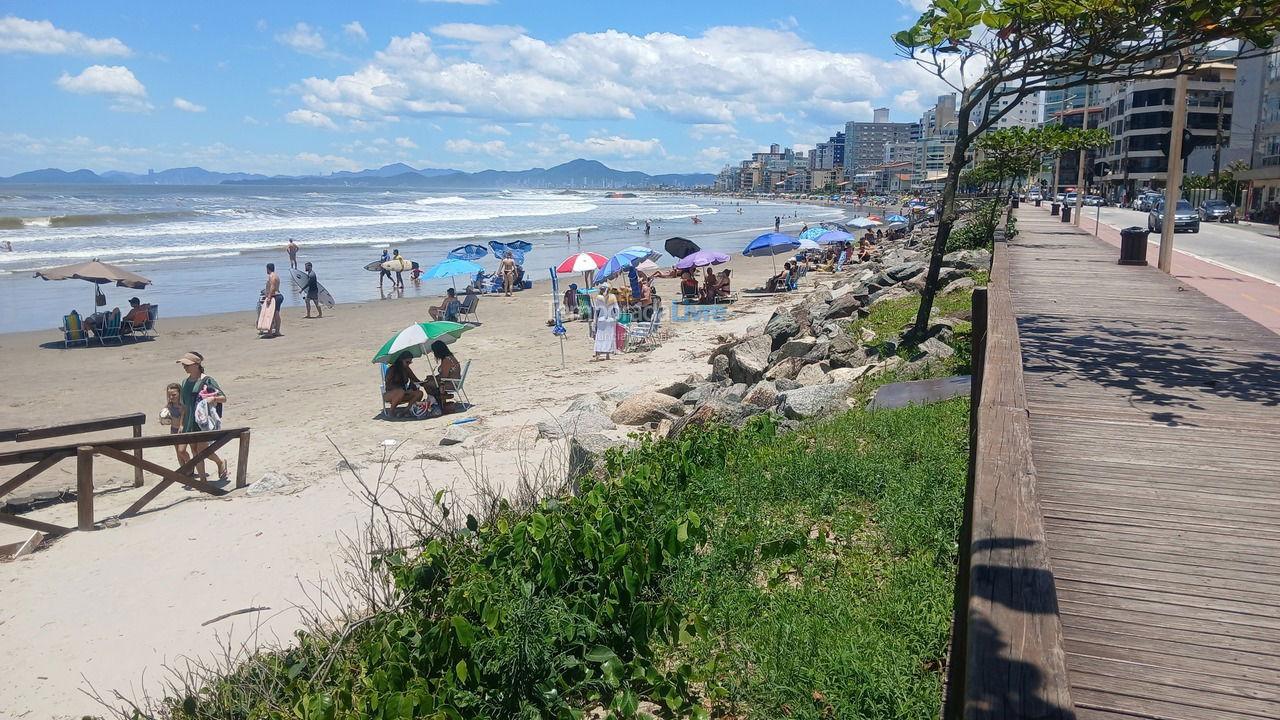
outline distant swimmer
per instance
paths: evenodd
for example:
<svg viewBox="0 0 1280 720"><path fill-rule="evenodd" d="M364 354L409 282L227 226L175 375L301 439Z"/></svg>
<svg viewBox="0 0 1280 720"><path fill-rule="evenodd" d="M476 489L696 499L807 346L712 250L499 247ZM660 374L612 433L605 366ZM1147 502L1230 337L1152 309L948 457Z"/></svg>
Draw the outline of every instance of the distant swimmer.
<svg viewBox="0 0 1280 720"><path fill-rule="evenodd" d="M702 222L701 218L697 216L692 216L692 220L694 224L698 224Z"/></svg>
<svg viewBox="0 0 1280 720"><path fill-rule="evenodd" d="M10 241L5 241L3 244L4 251L9 252L13 252L12 245Z"/></svg>
<svg viewBox="0 0 1280 720"><path fill-rule="evenodd" d="M299 247L291 237L286 248L290 262L290 267L297 270L297 254Z"/></svg>

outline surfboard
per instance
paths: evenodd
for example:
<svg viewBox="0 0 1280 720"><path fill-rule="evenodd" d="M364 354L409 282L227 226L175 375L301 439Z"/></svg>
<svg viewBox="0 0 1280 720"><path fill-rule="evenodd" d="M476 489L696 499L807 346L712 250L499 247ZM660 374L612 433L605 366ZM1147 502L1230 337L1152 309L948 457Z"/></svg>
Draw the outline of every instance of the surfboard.
<svg viewBox="0 0 1280 720"><path fill-rule="evenodd" d="M258 318L257 328L260 333L267 333L271 331L276 307L276 299L274 297L263 300L262 307Z"/></svg>
<svg viewBox="0 0 1280 720"><path fill-rule="evenodd" d="M368 271L378 272L382 270L383 261L379 260L368 263L363 268Z"/></svg>
<svg viewBox="0 0 1280 720"><path fill-rule="evenodd" d="M306 272L292 267L290 270L293 280L295 286L299 292L304 292L308 281L308 277ZM317 282L318 300L327 307L333 307L335 303L331 294L324 288L323 284Z"/></svg>
<svg viewBox="0 0 1280 720"><path fill-rule="evenodd" d="M392 272L412 270L412 262L401 256L382 263L382 268Z"/></svg>

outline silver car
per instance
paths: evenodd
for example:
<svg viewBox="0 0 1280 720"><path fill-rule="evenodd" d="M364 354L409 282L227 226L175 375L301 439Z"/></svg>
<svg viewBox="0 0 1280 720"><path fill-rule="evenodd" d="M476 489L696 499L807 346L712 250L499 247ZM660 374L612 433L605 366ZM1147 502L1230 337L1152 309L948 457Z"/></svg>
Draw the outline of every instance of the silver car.
<svg viewBox="0 0 1280 720"><path fill-rule="evenodd" d="M1199 232L1201 219L1199 214L1189 201L1180 199L1176 204L1174 214L1174 232L1185 231L1195 233ZM1148 229L1152 232L1162 232L1164 217L1164 202L1160 201L1148 212Z"/></svg>

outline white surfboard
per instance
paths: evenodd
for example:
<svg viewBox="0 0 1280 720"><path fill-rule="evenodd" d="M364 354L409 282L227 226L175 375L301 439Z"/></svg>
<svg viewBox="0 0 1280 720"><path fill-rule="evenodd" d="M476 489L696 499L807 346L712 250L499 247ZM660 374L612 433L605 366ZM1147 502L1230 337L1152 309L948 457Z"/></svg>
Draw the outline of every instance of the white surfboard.
<svg viewBox="0 0 1280 720"><path fill-rule="evenodd" d="M308 281L308 277L306 272L292 267L290 270L293 280L295 286L300 292L304 292ZM318 296L318 300L327 307L333 307L335 302L332 296L323 285L317 282Z"/></svg>

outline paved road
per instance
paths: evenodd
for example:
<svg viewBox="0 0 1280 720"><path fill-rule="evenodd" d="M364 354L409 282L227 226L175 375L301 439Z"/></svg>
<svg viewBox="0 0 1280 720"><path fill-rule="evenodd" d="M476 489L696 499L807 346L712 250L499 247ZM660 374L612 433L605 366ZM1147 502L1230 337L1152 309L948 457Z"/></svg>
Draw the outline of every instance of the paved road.
<svg viewBox="0 0 1280 720"><path fill-rule="evenodd" d="M1175 235L1174 244L1175 248L1194 255L1209 262L1280 284L1280 239L1277 228L1251 224L1202 223L1200 233L1179 233ZM1118 229L1133 226L1146 227L1146 213L1106 206L1101 213L1101 223ZM1081 228L1092 231L1098 207L1085 207ZM1158 241L1158 235L1152 234L1151 241Z"/></svg>

